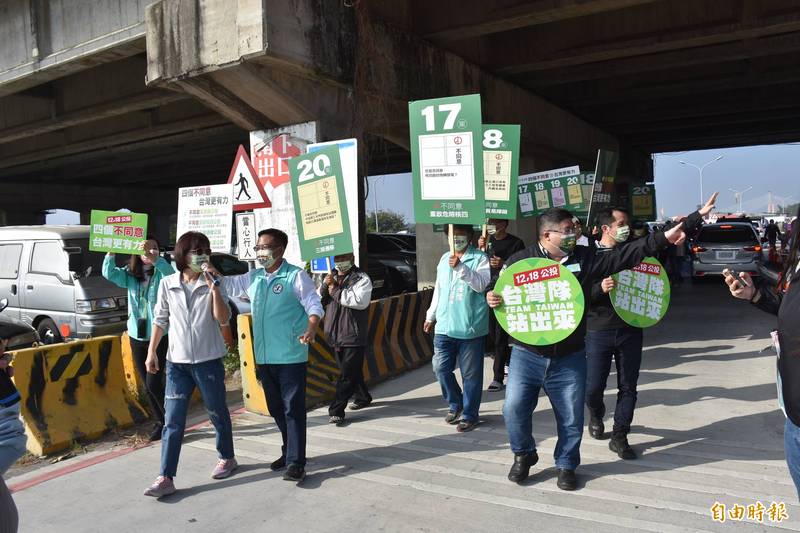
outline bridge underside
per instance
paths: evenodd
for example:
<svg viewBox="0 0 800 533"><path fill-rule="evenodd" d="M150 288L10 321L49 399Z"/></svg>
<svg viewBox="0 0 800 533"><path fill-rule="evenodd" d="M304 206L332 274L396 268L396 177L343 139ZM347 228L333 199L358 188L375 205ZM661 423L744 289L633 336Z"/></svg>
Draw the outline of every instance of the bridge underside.
<svg viewBox="0 0 800 533"><path fill-rule="evenodd" d="M346 3L309 0L288 3L279 0L193 3L161 1L146 7L141 1L110 18L116 2L100 2L83 16L109 26L104 35L84 35L80 20L69 19L61 1L13 0L0 13L0 27L13 45L0 54L0 185L9 222L27 221L28 214L57 206L87 212L105 193L108 203L146 211L174 207L176 187L224 181L237 144L247 142L247 130L317 120L322 138L357 136L368 149L362 156L362 168L372 174L409 170L407 100L480 91L485 121L522 123L522 172L575 163L591 169L597 147L621 151L620 177L637 181L652 179L652 152L793 141L800 138L800 64L800 11L792 0L540 0L524 2L512 0L402 0Z"/></svg>

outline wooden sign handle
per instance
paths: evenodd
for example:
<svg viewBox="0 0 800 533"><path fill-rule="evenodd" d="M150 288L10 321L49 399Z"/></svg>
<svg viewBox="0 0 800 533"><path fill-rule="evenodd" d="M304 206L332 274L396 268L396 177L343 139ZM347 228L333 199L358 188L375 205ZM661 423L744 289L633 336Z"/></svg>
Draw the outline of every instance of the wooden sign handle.
<svg viewBox="0 0 800 533"><path fill-rule="evenodd" d="M454 226L453 224L449 224L448 227L448 240L450 251L451 256L456 254L455 253L454 236L453 232Z"/></svg>

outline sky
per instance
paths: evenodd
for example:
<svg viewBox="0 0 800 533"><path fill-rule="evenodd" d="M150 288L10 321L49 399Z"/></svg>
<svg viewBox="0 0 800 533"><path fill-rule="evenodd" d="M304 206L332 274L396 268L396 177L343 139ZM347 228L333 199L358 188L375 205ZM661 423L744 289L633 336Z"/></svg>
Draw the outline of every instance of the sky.
<svg viewBox="0 0 800 533"><path fill-rule="evenodd" d="M679 162L683 161L700 166L722 154L722 159L708 165L704 171L704 191L706 198L714 191L719 191L718 212L737 211L734 195L729 189L742 191L750 187L754 188L743 194L743 208L748 212L766 211L770 190L777 205L800 203L800 143L796 144L768 145L724 149L655 154L654 161L657 206L667 217L688 213L697 207L700 195L699 174L697 169ZM374 212L376 200L378 209L386 209L402 213L408 221L413 221L413 197L410 173L369 177L369 192L366 202L367 212ZM77 215L70 212L59 211L46 219L50 224L77 223Z"/></svg>
<svg viewBox="0 0 800 533"><path fill-rule="evenodd" d="M704 170L703 187L706 198L714 191L721 192L717 202L718 212L738 211L734 194L730 189L741 191L753 187L742 196L743 210L749 213L766 211L769 200L769 191L773 192L773 202L779 205L800 203L800 143L796 144L766 145L724 149L656 154L654 160L657 207L668 216L688 213L694 209L699 201L700 189L699 173L697 169L679 162L683 161L700 166L722 155L722 159L708 165Z"/></svg>

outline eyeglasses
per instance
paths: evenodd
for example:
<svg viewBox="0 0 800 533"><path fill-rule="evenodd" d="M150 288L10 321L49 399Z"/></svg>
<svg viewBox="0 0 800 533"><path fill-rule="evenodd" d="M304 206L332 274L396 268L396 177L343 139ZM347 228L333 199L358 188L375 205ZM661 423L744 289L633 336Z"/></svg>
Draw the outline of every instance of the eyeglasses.
<svg viewBox="0 0 800 533"><path fill-rule="evenodd" d="M259 251L266 250L274 251L280 249L280 245L267 246L269 245L257 245L253 247L253 250L257 252Z"/></svg>
<svg viewBox="0 0 800 533"><path fill-rule="evenodd" d="M206 248L204 249L201 248L197 249L193 249L188 251L188 253L196 255L209 255L213 252L210 248Z"/></svg>
<svg viewBox="0 0 800 533"><path fill-rule="evenodd" d="M568 232L557 230L547 230L548 232L559 233L565 235L574 235L574 227L572 230Z"/></svg>

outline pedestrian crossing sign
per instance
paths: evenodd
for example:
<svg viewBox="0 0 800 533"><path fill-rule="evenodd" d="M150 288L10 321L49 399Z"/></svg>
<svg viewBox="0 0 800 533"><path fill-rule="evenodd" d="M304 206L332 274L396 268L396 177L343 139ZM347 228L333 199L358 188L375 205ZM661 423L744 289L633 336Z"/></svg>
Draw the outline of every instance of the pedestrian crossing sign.
<svg viewBox="0 0 800 533"><path fill-rule="evenodd" d="M271 202L257 176L256 172L244 147L240 144L229 175L227 183L234 185L233 209L234 212L246 211L263 208L271 208Z"/></svg>

